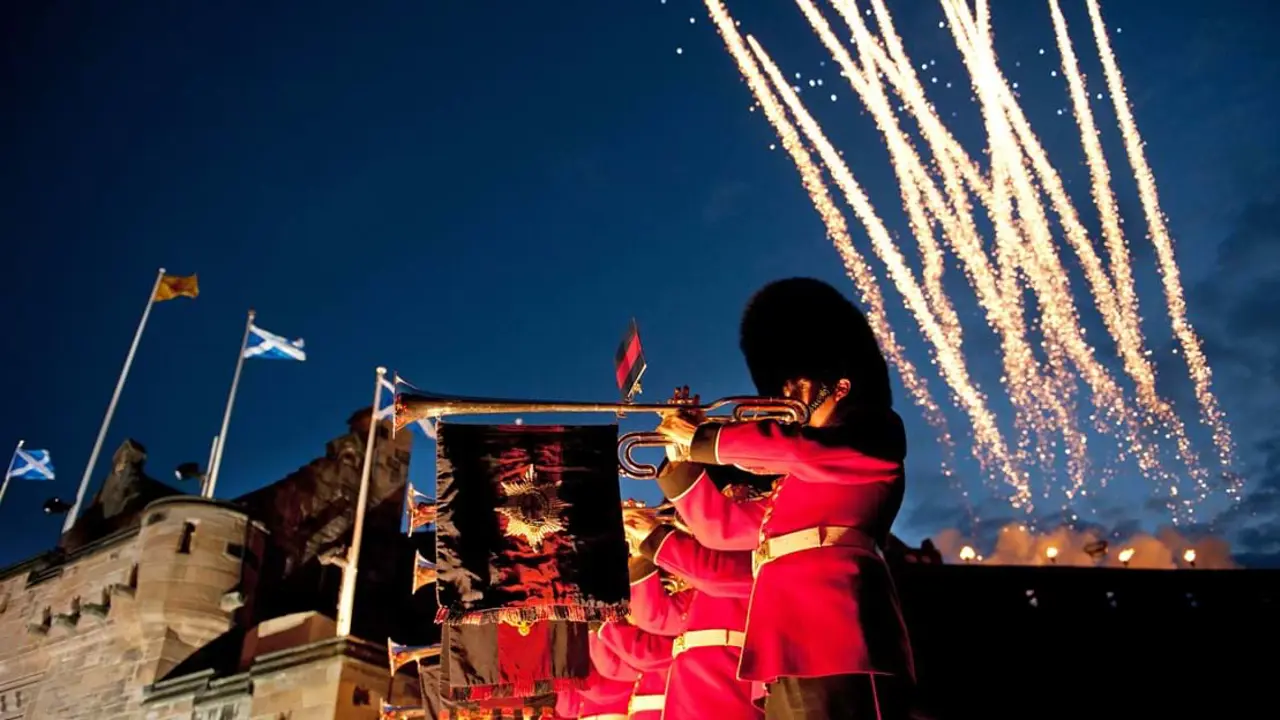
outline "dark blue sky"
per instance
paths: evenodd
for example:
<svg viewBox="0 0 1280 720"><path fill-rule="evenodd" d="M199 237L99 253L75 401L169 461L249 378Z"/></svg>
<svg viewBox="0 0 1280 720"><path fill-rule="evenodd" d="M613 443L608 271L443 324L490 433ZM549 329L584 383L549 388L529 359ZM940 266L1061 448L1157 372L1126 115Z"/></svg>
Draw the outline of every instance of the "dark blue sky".
<svg viewBox="0 0 1280 720"><path fill-rule="evenodd" d="M751 391L736 345L738 315L749 293L770 279L799 274L822 277L853 293L785 154L767 150L774 138L697 1L381 3L9 3L0 11L2 100L0 147L0 228L6 251L0 440L53 450L60 478L50 486L15 482L1 507L0 566L54 544L60 522L38 514L48 494L72 497L157 266L200 276L201 297L156 306L95 475L105 474L110 453L127 436L148 446L150 475L167 480L177 462L204 459L219 424L246 310L253 306L266 330L307 340L306 364L248 362L226 448L219 496L232 497L279 478L318 454L371 393L372 366L386 363L420 386L456 393L538 398L612 399L612 353L629 317L638 317L651 365L645 399L659 400L681 382L710 397ZM1223 401L1241 442L1242 467L1266 493L1278 487L1266 451L1280 430L1265 410L1276 398L1276 325L1252 291L1280 283L1275 246L1277 170L1275 8L1248 0L1103 3L1113 38L1179 247L1193 318L1205 333ZM754 0L729 6L787 70L822 80L840 100L814 102L819 116L885 214L897 222L897 192L881 139L793 5ZM1087 192L1088 179L1061 79L1048 77L1057 60L1047 8L1041 3L995 2L996 39L1007 74L1021 81L1024 107L1074 191ZM894 3L908 50L956 87L933 96L964 138L981 137L960 61L934 3ZM940 481L934 435L899 391L912 436L910 496L897 530L912 541L957 521L958 498ZM1134 239L1150 339L1175 397L1186 369L1171 355L1150 253ZM1107 103L1097 105L1130 227L1143 225ZM1065 2L1087 74L1102 81L1082 4ZM1107 502L1146 524L1143 488L1117 488ZM907 315L893 317L919 364L928 364ZM430 478L430 444L419 442L413 477ZM961 465L966 482L984 505L975 468ZM1254 274L1239 283L1221 275L1245 269Z"/></svg>

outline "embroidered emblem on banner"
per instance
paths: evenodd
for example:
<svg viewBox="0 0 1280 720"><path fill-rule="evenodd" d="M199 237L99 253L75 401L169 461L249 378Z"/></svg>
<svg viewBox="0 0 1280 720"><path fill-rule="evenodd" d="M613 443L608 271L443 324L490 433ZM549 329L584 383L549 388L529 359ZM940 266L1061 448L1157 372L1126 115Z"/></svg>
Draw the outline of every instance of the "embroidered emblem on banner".
<svg viewBox="0 0 1280 720"><path fill-rule="evenodd" d="M535 550L539 550L547 537L564 531L566 527L561 513L570 506L558 496L558 482L540 483L535 466L531 463L516 481L501 481L500 485L506 497L506 504L496 510L507 520L504 532L508 537L517 537L524 540Z"/></svg>

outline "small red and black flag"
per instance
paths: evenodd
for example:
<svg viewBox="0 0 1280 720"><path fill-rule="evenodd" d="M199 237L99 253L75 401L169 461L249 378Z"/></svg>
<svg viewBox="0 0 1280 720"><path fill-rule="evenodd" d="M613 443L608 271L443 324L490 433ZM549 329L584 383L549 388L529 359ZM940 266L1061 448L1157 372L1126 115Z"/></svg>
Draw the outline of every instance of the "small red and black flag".
<svg viewBox="0 0 1280 720"><path fill-rule="evenodd" d="M615 369L617 385L624 400L629 400L640 392L640 381L647 367L636 322L633 318L615 356Z"/></svg>
<svg viewBox="0 0 1280 720"><path fill-rule="evenodd" d="M630 595L626 544L619 509L621 502L617 473L617 425L555 426L442 424L437 443L437 479L436 550L438 622L469 623L619 620L627 615Z"/></svg>

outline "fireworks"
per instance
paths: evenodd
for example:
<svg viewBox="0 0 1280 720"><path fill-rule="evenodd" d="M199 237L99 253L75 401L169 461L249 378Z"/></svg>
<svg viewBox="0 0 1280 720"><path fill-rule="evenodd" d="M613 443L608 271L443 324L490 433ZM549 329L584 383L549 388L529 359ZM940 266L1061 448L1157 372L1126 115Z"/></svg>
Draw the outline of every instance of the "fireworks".
<svg viewBox="0 0 1280 720"><path fill-rule="evenodd" d="M1086 85L1058 0L1048 0L1061 64L1050 75L1064 81L1090 174L1092 199L1100 217L1101 254L1017 99L1018 84L1006 78L993 48L991 12L987 1L940 0L944 21L962 57L987 138L985 169L956 139L926 95L925 86L941 87L935 61L917 62L908 55L884 0L831 0L844 28L837 30L812 0L795 2L884 139L921 266L914 270L852 171L801 99L801 90L823 87L823 80L782 71L757 38L741 33L722 0L704 0L713 22L764 115L776 131L862 299L873 329L911 396L949 446L952 442L947 422L924 377L909 360L889 324L879 278L857 246L828 183L842 196L865 232L871 248L929 346L932 361L971 428L974 455L990 477L1007 485L1010 505L1032 513L1031 467L1050 474L1062 454L1068 481L1061 488L1062 507L1089 493L1091 478L1105 479L1107 470L1089 467L1089 431L1115 439L1117 461L1132 460L1165 501L1175 521L1190 519L1197 503L1208 496L1207 471L1200 463L1183 422L1156 389L1156 371L1144 338L1130 255ZM1193 381L1203 423L1209 427L1220 464L1227 468L1233 453L1229 430L1211 388L1211 372L1189 321L1172 243L1097 0L1086 0L1106 78L1156 254L1171 324ZM1007 437L965 359L963 327L943 281L949 254L957 261L1000 348L1001 386L1013 410L1014 434ZM1124 369L1118 377L1100 360L1081 323L1079 302L1093 305ZM1072 288L1054 227L1083 270L1087 294ZM821 91L818 99L837 98L835 82ZM992 238L983 238L978 221L990 223Z"/></svg>

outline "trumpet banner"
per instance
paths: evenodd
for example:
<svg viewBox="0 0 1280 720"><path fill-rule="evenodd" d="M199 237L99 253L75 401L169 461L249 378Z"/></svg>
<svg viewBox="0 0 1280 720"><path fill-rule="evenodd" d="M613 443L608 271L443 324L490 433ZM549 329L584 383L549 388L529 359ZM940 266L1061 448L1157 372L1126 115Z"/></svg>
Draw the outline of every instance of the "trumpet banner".
<svg viewBox="0 0 1280 720"><path fill-rule="evenodd" d="M584 687L591 670L589 643L590 629L588 623L565 621L543 621L527 626L512 626L504 623L484 625L446 625L443 632L438 681L439 695L444 703L479 703L478 707L531 707L537 710L555 705L554 693ZM423 688L429 687L424 679Z"/></svg>
<svg viewBox="0 0 1280 720"><path fill-rule="evenodd" d="M627 615L630 590L627 569L627 551L620 511L621 498L617 470L617 426L496 426L440 424L437 443L437 523L436 548L438 622L470 624L504 622L515 626L545 620L597 621L622 619Z"/></svg>

